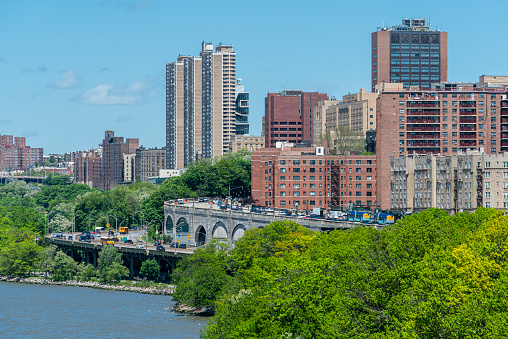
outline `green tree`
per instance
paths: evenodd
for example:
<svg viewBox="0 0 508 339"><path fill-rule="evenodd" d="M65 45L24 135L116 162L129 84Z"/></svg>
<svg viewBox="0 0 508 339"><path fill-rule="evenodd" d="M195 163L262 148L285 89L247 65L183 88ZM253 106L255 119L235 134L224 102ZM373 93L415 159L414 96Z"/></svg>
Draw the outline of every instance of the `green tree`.
<svg viewBox="0 0 508 339"><path fill-rule="evenodd" d="M73 279L76 276L78 268L78 264L70 257L61 251L58 251L54 257L53 266L53 279L57 281L64 281Z"/></svg>
<svg viewBox="0 0 508 339"><path fill-rule="evenodd" d="M77 269L78 275L81 279L81 280L88 281L90 280L97 275L97 271L94 267L93 265L82 262L78 265Z"/></svg>
<svg viewBox="0 0 508 339"><path fill-rule="evenodd" d="M68 185L71 181L71 180L70 176L66 175L62 175L58 173L47 173L47 176L45 180L44 178L43 184L48 186L57 185Z"/></svg>
<svg viewBox="0 0 508 339"><path fill-rule="evenodd" d="M326 140L328 145L329 149L331 155L347 155L348 151L353 151L362 153L365 152L365 148L366 144L365 136L360 132L356 132L346 126L340 125L342 126L336 127L333 131L329 131L323 134L321 138L322 140Z"/></svg>
<svg viewBox="0 0 508 339"><path fill-rule="evenodd" d="M111 283L113 281L119 281L124 277L128 277L129 275L129 269L121 264L117 262L116 262L109 266L104 275L104 279L107 283Z"/></svg>
<svg viewBox="0 0 508 339"><path fill-rule="evenodd" d="M159 278L160 272L160 267L156 260L152 259L143 262L141 267L140 270L140 274L141 276L150 280L155 280Z"/></svg>
<svg viewBox="0 0 508 339"><path fill-rule="evenodd" d="M54 260L57 250L57 246L53 245L50 245L40 250L39 255L39 259L38 266L39 270L45 273L46 277L48 276L48 273L52 275L54 267L53 264Z"/></svg>
<svg viewBox="0 0 508 339"><path fill-rule="evenodd" d="M187 305L198 307L208 307L213 306L215 301L229 286L232 280L227 271L227 247L217 241L212 241L205 249L197 249L192 256L183 259L173 273L172 277L176 287L173 298Z"/></svg>
<svg viewBox="0 0 508 339"><path fill-rule="evenodd" d="M99 253L98 264L98 274L100 278L104 281L109 283L114 280L120 280L124 276L129 276L129 269L122 265L122 255L117 250L114 246L108 245L103 247Z"/></svg>
<svg viewBox="0 0 508 339"><path fill-rule="evenodd" d="M40 247L34 243L33 238L31 240L27 239L19 242L11 242L2 246L0 249L0 274L10 276L19 276L28 274L33 271L38 259L38 254Z"/></svg>

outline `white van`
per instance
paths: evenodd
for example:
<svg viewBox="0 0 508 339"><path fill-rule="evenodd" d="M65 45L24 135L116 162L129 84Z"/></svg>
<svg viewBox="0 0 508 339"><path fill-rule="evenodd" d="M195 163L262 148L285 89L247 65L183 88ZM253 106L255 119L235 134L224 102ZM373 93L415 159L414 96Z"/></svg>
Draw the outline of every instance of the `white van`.
<svg viewBox="0 0 508 339"><path fill-rule="evenodd" d="M178 199L178 204L184 204L184 199Z"/></svg>

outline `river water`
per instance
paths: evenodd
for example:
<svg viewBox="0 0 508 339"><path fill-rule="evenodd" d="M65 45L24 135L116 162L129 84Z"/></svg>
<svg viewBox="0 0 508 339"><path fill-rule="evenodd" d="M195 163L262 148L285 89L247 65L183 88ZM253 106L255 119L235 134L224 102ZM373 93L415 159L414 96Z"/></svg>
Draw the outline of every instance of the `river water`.
<svg viewBox="0 0 508 339"><path fill-rule="evenodd" d="M0 282L0 338L81 338L85 337L96 338L199 338L200 330L206 326L207 318L182 315L171 311L175 303L171 297L78 287L53 285L37 285L18 283Z"/></svg>

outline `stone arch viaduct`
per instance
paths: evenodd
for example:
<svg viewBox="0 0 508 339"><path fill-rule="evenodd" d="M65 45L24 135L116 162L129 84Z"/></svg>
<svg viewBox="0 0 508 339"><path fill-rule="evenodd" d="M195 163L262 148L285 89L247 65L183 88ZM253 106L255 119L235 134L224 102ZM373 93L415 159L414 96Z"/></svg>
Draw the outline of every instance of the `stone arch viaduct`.
<svg viewBox="0 0 508 339"><path fill-rule="evenodd" d="M355 226L355 223L330 221L326 220L302 219L290 218L273 214L263 214L240 211L223 210L210 208L195 208L191 206L177 205L167 201L164 205L165 226L165 233L176 237L175 240L180 240L184 243L195 243L199 246L205 243L209 243L212 238L217 238L221 240L227 241L233 244L242 237L245 231L252 228L261 228L276 220L281 220L290 219L295 221L313 231L326 231L334 229L347 229Z"/></svg>

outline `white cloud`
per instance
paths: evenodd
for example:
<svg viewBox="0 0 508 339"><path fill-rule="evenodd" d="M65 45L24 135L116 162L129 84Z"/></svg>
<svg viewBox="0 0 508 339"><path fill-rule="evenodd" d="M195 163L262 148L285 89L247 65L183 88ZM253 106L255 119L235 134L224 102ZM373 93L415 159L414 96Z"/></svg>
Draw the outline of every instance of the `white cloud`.
<svg viewBox="0 0 508 339"><path fill-rule="evenodd" d="M153 87L150 80L146 77L145 77L129 85L123 86L118 86L110 84L102 84L88 90L82 94L75 97L74 101L91 104L106 105L135 105L147 101L156 96L157 92Z"/></svg>
<svg viewBox="0 0 508 339"><path fill-rule="evenodd" d="M64 89L77 87L79 84L79 80L76 76L74 72L75 71L69 70L59 79L54 80L49 86L55 88Z"/></svg>

